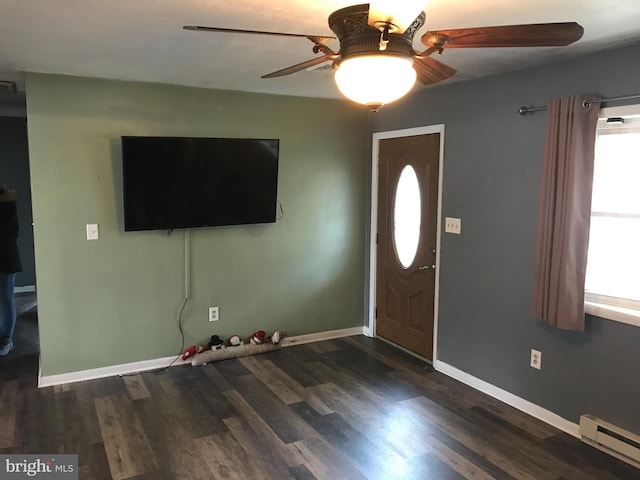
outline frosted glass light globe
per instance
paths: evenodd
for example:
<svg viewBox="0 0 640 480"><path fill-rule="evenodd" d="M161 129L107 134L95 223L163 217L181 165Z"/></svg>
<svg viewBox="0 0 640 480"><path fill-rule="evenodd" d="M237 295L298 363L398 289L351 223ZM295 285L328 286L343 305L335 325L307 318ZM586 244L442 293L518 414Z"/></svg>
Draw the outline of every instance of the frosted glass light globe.
<svg viewBox="0 0 640 480"><path fill-rule="evenodd" d="M371 106L374 110L385 104L390 103L402 97L412 89L416 79L416 72L413 66L413 58L404 56L377 54L349 57L341 62L335 74L335 81L342 94L355 102Z"/></svg>

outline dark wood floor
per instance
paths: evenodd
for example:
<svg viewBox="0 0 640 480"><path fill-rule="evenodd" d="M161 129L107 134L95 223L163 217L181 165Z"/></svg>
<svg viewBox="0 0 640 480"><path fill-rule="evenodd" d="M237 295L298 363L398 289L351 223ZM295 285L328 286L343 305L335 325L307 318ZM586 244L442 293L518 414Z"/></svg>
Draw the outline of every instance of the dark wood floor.
<svg viewBox="0 0 640 480"><path fill-rule="evenodd" d="M363 337L351 338L290 347L267 354L223 361L202 367L176 366L162 372L103 379L40 389L36 389L37 354L11 356L0 361L0 453L79 453L80 479L349 479L507 479L552 480L570 479L625 480L640 479L640 471L606 455L553 428L438 373L425 369L423 364L384 343Z"/></svg>

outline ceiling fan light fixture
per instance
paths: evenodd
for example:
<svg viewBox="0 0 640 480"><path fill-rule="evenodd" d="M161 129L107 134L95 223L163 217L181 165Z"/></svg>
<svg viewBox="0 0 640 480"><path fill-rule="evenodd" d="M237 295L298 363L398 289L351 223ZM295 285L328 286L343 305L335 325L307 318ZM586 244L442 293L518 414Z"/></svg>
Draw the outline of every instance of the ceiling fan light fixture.
<svg viewBox="0 0 640 480"><path fill-rule="evenodd" d="M336 84L343 95L355 102L369 106L373 111L377 111L381 106L392 102L402 97L411 90L416 80L416 72L413 66L413 58L405 56L382 54L368 54L349 57L341 61L335 75Z"/></svg>
<svg viewBox="0 0 640 480"><path fill-rule="evenodd" d="M385 25L392 25L391 32L396 33L403 33L413 22L425 8L427 0L406 0L402 1L392 0L372 0L369 5L369 24L378 28L384 28Z"/></svg>

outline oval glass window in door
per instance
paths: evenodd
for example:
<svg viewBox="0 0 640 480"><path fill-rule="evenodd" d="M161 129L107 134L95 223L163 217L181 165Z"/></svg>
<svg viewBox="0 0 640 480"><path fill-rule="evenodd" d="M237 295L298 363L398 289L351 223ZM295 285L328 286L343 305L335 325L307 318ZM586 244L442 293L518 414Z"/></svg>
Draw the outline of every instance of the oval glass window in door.
<svg viewBox="0 0 640 480"><path fill-rule="evenodd" d="M421 197L420 189L416 173L414 169L411 165L406 165L401 172L398 181L394 203L393 218L393 236L396 254L403 268L407 269L413 262L417 252L420 234L421 216Z"/></svg>

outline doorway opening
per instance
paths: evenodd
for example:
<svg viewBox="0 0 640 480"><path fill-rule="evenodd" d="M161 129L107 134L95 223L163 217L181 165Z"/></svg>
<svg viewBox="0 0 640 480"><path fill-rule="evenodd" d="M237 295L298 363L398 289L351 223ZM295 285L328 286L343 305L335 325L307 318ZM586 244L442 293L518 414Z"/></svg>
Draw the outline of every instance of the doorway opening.
<svg viewBox="0 0 640 480"><path fill-rule="evenodd" d="M22 270L16 273L14 293L17 320L13 334L13 351L1 359L4 364L28 356L38 357L40 349L39 344L35 263L32 206L26 103L26 97L22 92L0 100L0 155L3 159L1 183L7 188L17 191L16 206L19 227L18 244Z"/></svg>

